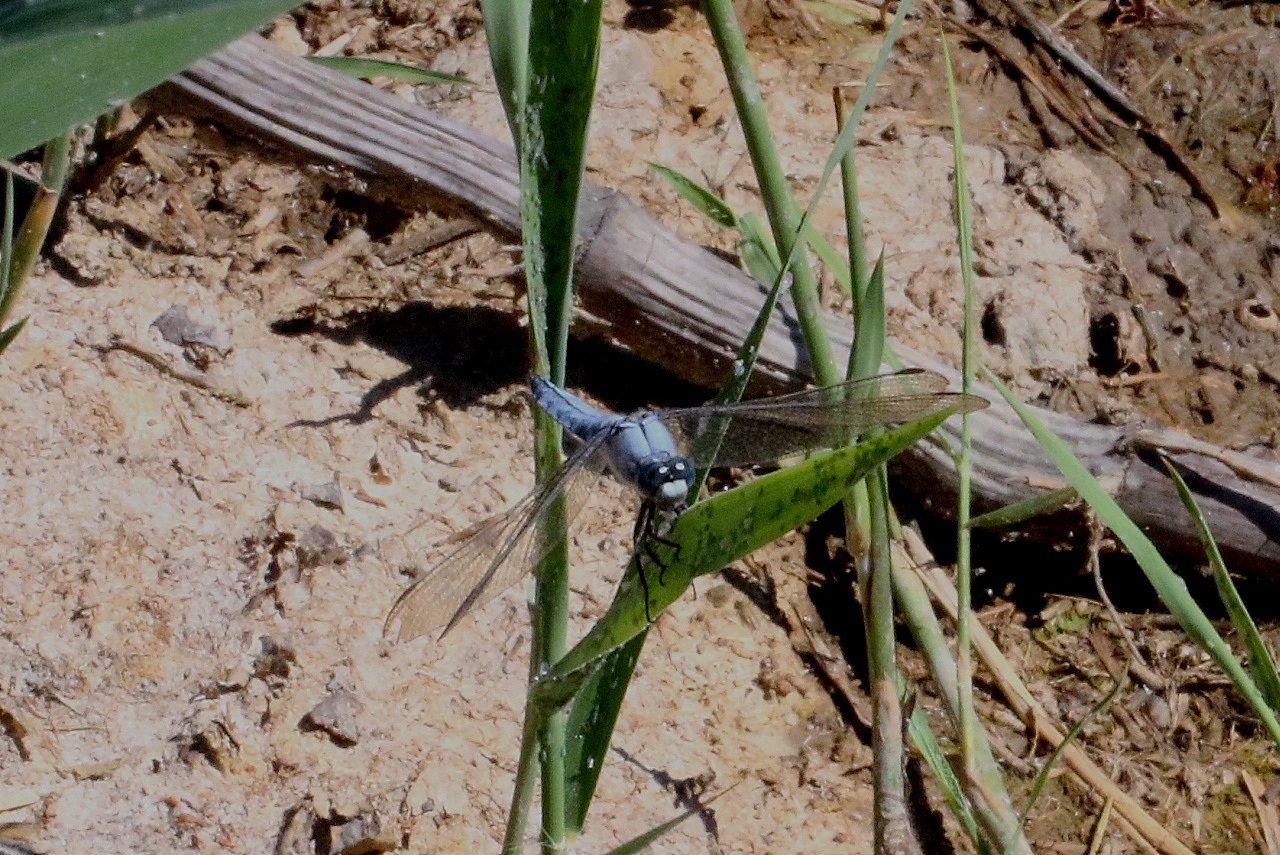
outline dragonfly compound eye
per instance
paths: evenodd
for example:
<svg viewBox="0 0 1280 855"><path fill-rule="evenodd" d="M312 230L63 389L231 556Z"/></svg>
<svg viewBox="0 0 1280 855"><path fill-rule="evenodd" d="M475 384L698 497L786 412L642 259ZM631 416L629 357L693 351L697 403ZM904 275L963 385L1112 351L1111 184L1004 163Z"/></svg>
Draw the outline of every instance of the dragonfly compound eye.
<svg viewBox="0 0 1280 855"><path fill-rule="evenodd" d="M650 468L646 474L647 492L659 505L666 507L678 507L687 500L689 491L695 479L695 469L685 458L675 457Z"/></svg>

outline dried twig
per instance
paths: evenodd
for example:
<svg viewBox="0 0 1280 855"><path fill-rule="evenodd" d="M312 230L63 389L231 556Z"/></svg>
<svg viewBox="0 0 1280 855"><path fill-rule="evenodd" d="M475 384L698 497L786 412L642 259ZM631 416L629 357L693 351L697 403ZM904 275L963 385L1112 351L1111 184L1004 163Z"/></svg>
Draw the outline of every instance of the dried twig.
<svg viewBox="0 0 1280 855"><path fill-rule="evenodd" d="M1178 146L1166 137L1129 96L1089 63L1067 40L1038 18L1022 0L1001 0L1035 39L1037 44L1054 59L1075 73L1115 112L1121 122L1139 134L1149 148L1166 162L1170 168L1187 182L1193 195L1207 206L1215 217L1222 217L1226 208L1217 198L1182 153ZM988 39L982 38L983 43L990 44Z"/></svg>
<svg viewBox="0 0 1280 855"><path fill-rule="evenodd" d="M994 35L965 22L953 20L949 23L968 36L982 43L1017 74L1044 102L1048 109L1065 122L1089 145L1101 151L1110 151L1113 142L1102 125L1088 108L1071 98L1069 91L1060 86L1051 87L1026 59L1016 55Z"/></svg>
<svg viewBox="0 0 1280 855"><path fill-rule="evenodd" d="M136 356L169 377L207 392L214 398L241 408L253 407L253 400L235 390L224 389L199 376L180 371L159 355L145 350L138 346L113 337L107 344L94 344L81 341L77 342L102 354L113 351L121 351Z"/></svg>
<svg viewBox="0 0 1280 855"><path fill-rule="evenodd" d="M1102 769L1098 767L1078 745L1068 744L1060 754L1071 772L1079 778L1086 790L1101 801L1112 800L1116 814L1135 839L1148 844L1164 855L1193 855L1189 848L1142 809L1138 802L1118 787ZM1056 748L1064 739L1065 734L1053 724L1054 719L1031 693L980 622L972 621L974 651L987 667L1010 708L1039 738ZM957 599L954 585L937 566L920 538L911 529L904 529L906 546L916 572L934 599L952 619L956 619Z"/></svg>

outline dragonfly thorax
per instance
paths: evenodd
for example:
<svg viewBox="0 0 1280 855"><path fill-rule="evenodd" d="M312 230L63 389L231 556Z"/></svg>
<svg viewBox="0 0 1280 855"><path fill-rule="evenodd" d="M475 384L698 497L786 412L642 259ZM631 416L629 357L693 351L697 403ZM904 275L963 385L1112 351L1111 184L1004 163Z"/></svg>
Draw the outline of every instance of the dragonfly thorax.
<svg viewBox="0 0 1280 855"><path fill-rule="evenodd" d="M631 484L650 502L665 509L674 510L683 507L695 478L695 468L691 461L679 454L673 436L659 418L652 413L639 413L630 416L614 417L603 430L607 431L606 446L611 465L622 480Z"/></svg>
<svg viewBox="0 0 1280 855"><path fill-rule="evenodd" d="M634 482L643 495L650 499L658 506L667 509L679 509L688 501L690 490L695 480L695 468L687 458L676 455L646 460L637 467L634 476Z"/></svg>

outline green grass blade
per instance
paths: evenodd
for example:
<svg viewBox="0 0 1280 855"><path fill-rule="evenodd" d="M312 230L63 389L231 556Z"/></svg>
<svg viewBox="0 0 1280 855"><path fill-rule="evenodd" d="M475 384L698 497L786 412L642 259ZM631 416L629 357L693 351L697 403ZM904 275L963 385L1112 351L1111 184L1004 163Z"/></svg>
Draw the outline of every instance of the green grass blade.
<svg viewBox="0 0 1280 855"><path fill-rule="evenodd" d="M808 208L798 217L769 135L762 99L752 77L744 43L734 21L732 6L725 0L709 0L704 7L734 95L777 245L786 250L783 266L793 272L795 279L793 294L801 327L818 384L829 385L838 382L839 374L822 323L815 278L800 249L804 244L794 236L807 234L808 225L832 175L853 145L855 130L884 69L892 57L894 45L913 4L910 0L901 2L887 30L876 59L866 77L864 88L848 117L815 187Z"/></svg>
<svg viewBox="0 0 1280 855"><path fill-rule="evenodd" d="M866 76L860 93L852 109L841 120L841 130L811 195L810 201L800 220L806 229L813 216L831 178L837 169L850 157L854 147L857 127L870 102L880 78L891 58L901 29L913 7L911 0L904 0L899 6L886 31L876 58ZM854 255L854 264L847 265L851 293L856 293L861 283L856 278L859 255ZM865 257L865 245L856 235L851 244L851 251ZM861 223L847 223L847 232L861 233ZM856 212L860 210L859 204L847 205L847 211ZM861 332L861 318L856 319ZM856 187L853 195L856 201Z"/></svg>
<svg viewBox="0 0 1280 855"><path fill-rule="evenodd" d="M990 855L991 850L981 832L971 807L945 753L937 742L928 719L922 710L914 708L908 720L908 733L924 761L933 772L950 811L980 855Z"/></svg>
<svg viewBox="0 0 1280 855"><path fill-rule="evenodd" d="M810 225L806 225L804 232L805 242L831 274L838 284L846 294L852 296L853 292L852 281L849 265L834 246L819 232Z"/></svg>
<svg viewBox="0 0 1280 855"><path fill-rule="evenodd" d="M480 0L485 26L486 37L496 85L512 135L518 150L521 144L522 135L519 130L527 88L529 53L529 37L531 22L531 0Z"/></svg>
<svg viewBox="0 0 1280 855"><path fill-rule="evenodd" d="M1218 593L1237 633L1245 647L1250 672L1272 710L1280 711L1280 681L1273 658L1232 580L1210 529L1189 488L1171 459L1164 458L1165 465L1173 479L1181 500L1193 519L1209 560Z"/></svg>
<svg viewBox="0 0 1280 855"><path fill-rule="evenodd" d="M865 616L869 680L868 686L873 712L873 750L874 844L876 852L894 851L894 841L903 839L910 831L905 763L904 724L900 688L903 682L896 658L897 644L893 603L889 500L887 473L880 465L866 481L869 503L870 549L865 561L860 561L860 584L866 593L862 601Z"/></svg>
<svg viewBox="0 0 1280 855"><path fill-rule="evenodd" d="M960 453L957 462L957 546L956 579L959 618L956 629L957 671L961 702L959 726L962 762L967 774L976 775L978 724L973 706L971 629L972 612L971 607L972 568L971 563L971 530L968 525L971 513L972 440L970 420L964 419L961 426ZM955 77L945 33L941 41L951 123L954 171L955 217L963 294L963 321L961 371L962 391L971 392L974 367L973 350L976 334L973 303L974 283L972 218Z"/></svg>
<svg viewBox="0 0 1280 855"><path fill-rule="evenodd" d="M38 260L59 205L63 184L70 165L71 133L66 133L45 142L40 181L15 235L13 231L13 217L15 206L10 186L6 191L6 217L3 246L0 246L0 325L7 319L27 278ZM5 329L5 346L21 330L22 324ZM6 170L9 182L14 176Z"/></svg>
<svg viewBox="0 0 1280 855"><path fill-rule="evenodd" d="M746 269L758 282L779 282L782 264L774 244L763 222L757 214L750 212L741 217L738 221L740 235L739 254Z"/></svg>
<svg viewBox="0 0 1280 855"><path fill-rule="evenodd" d="M572 277L576 246L576 225L600 46L601 1L539 0L529 8L527 57L510 54L503 61L527 67L503 70L517 80L537 81L535 87L507 93L519 107L515 127L520 161L522 234L530 320L529 328L536 371L563 385L572 301ZM536 722L540 771L541 815L540 842L545 853L560 853L570 845L567 823L566 712L548 709L537 697L534 679L551 668L565 653L569 614L568 552L562 497L541 536L556 542L555 557L537 568L526 720ZM561 463L560 445L561 427L540 410L535 420L536 470L540 481L549 477ZM504 852L519 851L533 789L532 770L521 764L504 841ZM513 6L494 12L519 17L522 9ZM518 49L521 36L517 33L506 47ZM522 743L521 759L533 756L528 745Z"/></svg>
<svg viewBox="0 0 1280 855"><path fill-rule="evenodd" d="M741 239L740 255L748 271L759 281L772 281L777 277L776 268L780 266L774 246L758 216L751 212L739 217L721 197L674 169L649 161L649 166L697 211L722 228L740 231ZM851 289L849 267L826 238L809 226L805 231L805 241L848 294ZM771 264L759 265L758 261L761 257L772 260Z"/></svg>
<svg viewBox="0 0 1280 855"><path fill-rule="evenodd" d="M348 56L311 56L306 58L316 64L342 73L355 78L367 80L374 77L384 77L419 84L456 84L471 85L472 81L464 77L445 73L393 61L371 58Z"/></svg>
<svg viewBox="0 0 1280 855"><path fill-rule="evenodd" d="M737 229L738 218L731 208L721 197L674 169L649 161L648 165L675 190L677 194L710 220L725 229Z"/></svg>
<svg viewBox="0 0 1280 855"><path fill-rule="evenodd" d="M952 724L958 725L960 702L955 665L949 642L934 610L924 583L913 569L899 566L894 569L895 598L918 649L926 657ZM967 795L970 807L985 833L985 839L996 845L1001 841L1016 843L1016 851L1030 853L1030 848L1022 832L1020 819L1004 786L999 765L996 761L983 732L980 728L976 733L979 764L976 775L959 782Z"/></svg>
<svg viewBox="0 0 1280 855"><path fill-rule="evenodd" d="M563 383L569 319L572 308L571 290L578 198L582 182L588 129L599 57L601 0L584 3L544 0L534 5L530 24L528 76L540 84L526 95L519 124L521 131L521 205L526 275L529 280L531 332L544 340L534 343L539 361L544 352L547 362L534 367L558 383Z"/></svg>
<svg viewBox="0 0 1280 855"><path fill-rule="evenodd" d="M1045 760L1035 778L1025 807L1020 814L1024 822L1038 800L1058 760L1068 747L1079 737L1087 723L1102 713L1129 683L1127 673L1117 680L1108 694L1086 712L1070 729ZM1011 855L1015 848L1016 841L1005 849L1004 855Z"/></svg>
<svg viewBox="0 0 1280 855"><path fill-rule="evenodd" d="M849 379L873 376L879 372L884 359L887 342L886 326L887 312L884 288L884 259L881 255L862 292L855 297L854 312L857 323L857 334L850 355L847 371Z"/></svg>
<svg viewBox="0 0 1280 855"><path fill-rule="evenodd" d="M48 0L40 3L7 3L0 7L0 111L0 158L10 158L116 107L156 85L207 54L299 4L291 0Z"/></svg>
<svg viewBox="0 0 1280 855"><path fill-rule="evenodd" d="M858 184L854 150L852 145L842 152L840 163L841 186L846 230L846 241L849 256L847 292L856 304L861 297L868 278L867 261L868 257ZM846 119L844 106L843 87L837 86L834 91L834 102L837 121L842 130ZM854 321L856 330L859 319L855 311Z"/></svg>
<svg viewBox="0 0 1280 855"><path fill-rule="evenodd" d="M1055 435L991 372L983 368L986 378L1013 408L1067 480L1129 551L1152 584L1161 600L1183 629L1213 660L1228 676L1258 716L1276 745L1280 747L1280 723L1253 681L1236 660L1230 649L1188 591L1185 583L1170 567L1143 532L1127 516L1060 438Z"/></svg>
<svg viewBox="0 0 1280 855"><path fill-rule="evenodd" d="M59 190L39 185L29 207L8 248L6 269L7 287L0 298L0 323L7 317L21 290L22 286L38 260L50 227L56 214L60 196Z"/></svg>
<svg viewBox="0 0 1280 855"><path fill-rule="evenodd" d="M16 201L14 174L11 170L3 167L5 203L3 221L0 225L0 322L3 322L13 302L17 288L12 276L13 264L13 241Z"/></svg>
<svg viewBox="0 0 1280 855"><path fill-rule="evenodd" d="M1018 524L1034 517L1054 512L1079 499L1079 493L1072 487L1064 487L1026 498L969 520L969 528L1001 528Z"/></svg>
<svg viewBox="0 0 1280 855"><path fill-rule="evenodd" d="M744 236L742 247L749 265L754 264L764 276L758 281L772 281L771 286L750 330L739 349L730 370L715 399L717 403L732 403L741 400L753 373L770 319L780 297L787 278L779 262L771 240L764 234L763 225L756 215L749 214L739 219L739 230ZM694 443L693 454L695 459L714 460L718 456L720 446L729 427L729 419L719 416L709 422ZM699 496L709 472L706 468L697 473L691 495ZM745 252L749 244L756 248L755 261L751 262ZM747 235L753 236L749 241Z"/></svg>
<svg viewBox="0 0 1280 855"><path fill-rule="evenodd" d="M849 380L872 376L878 373L884 353L886 340L883 265L877 267L880 277L872 276L862 289L854 295L853 312L857 326L857 333L850 352L846 372ZM875 515L882 512L877 506L881 495L868 489L868 482L863 481L852 489L845 506L845 532L850 553L861 559L865 554L868 546L877 546L872 538L871 523ZM859 584L865 584L866 579L860 579ZM867 593L865 586L861 593Z"/></svg>
<svg viewBox="0 0 1280 855"><path fill-rule="evenodd" d="M0 332L0 353L2 353L16 337L21 331L27 321L27 318L23 318L1 331Z"/></svg>
<svg viewBox="0 0 1280 855"><path fill-rule="evenodd" d="M841 380L823 323L816 276L802 247L803 221L796 206L764 113L764 101L752 72L744 37L738 25L731 0L704 0L702 10L719 52L767 213L767 217L778 254L786 259L784 266L793 276L792 295L798 320L803 332L815 378L819 386L833 385Z"/></svg>

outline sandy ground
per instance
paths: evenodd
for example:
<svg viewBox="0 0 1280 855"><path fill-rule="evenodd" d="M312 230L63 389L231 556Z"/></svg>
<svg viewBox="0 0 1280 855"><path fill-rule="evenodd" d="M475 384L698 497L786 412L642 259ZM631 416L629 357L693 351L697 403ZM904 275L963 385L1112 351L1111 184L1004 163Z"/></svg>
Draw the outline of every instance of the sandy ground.
<svg viewBox="0 0 1280 855"><path fill-rule="evenodd" d="M532 483L529 406L520 392L524 363L513 254L483 234L390 266L365 246L320 260L358 222L376 243L431 226L434 214L389 212L203 125L170 115L99 192L71 207L66 233L28 287L20 311L32 320L0 362L0 405L7 443L0 483L5 535L0 540L0 806L40 852L492 852L500 839L516 760L528 644L521 587L494 601L445 638L394 645L382 638L382 619L414 572L440 558L457 532L515 502ZM603 851L676 814L674 790L735 788L665 839L658 852L870 852L870 754L780 627L736 589L717 580L662 615L651 633L579 851ZM984 357L1030 394L1048 394L1058 378L1089 374L1091 310L1106 292L1102 266L1082 259L1080 244L1096 247L1116 175L1097 156L1057 151L1030 164L994 146L976 145L968 152L979 231L980 296L999 335L985 344ZM742 208L751 203L748 170L705 32L689 21L658 36L618 27L623 9L610 9L591 177L626 191L698 239L721 243L644 168L650 158L699 176ZM945 356L958 353L959 302L950 214L950 153L931 116L895 101L869 114L859 157L873 245L888 245L893 329L903 341ZM850 74L813 51L761 56L760 76L800 186L818 173L831 121L813 93ZM313 17L278 25L276 42L321 45L340 31L431 49L435 67L486 79L483 39L456 25L476 12L460 5L419 30L327 5ZM604 611L626 555L633 511L610 487L577 530L574 611L580 627ZM779 584L778 604L807 615L805 544L794 535L750 560ZM404 93L496 134L502 129L491 86L471 93L406 88ZM1108 852L1135 851L1116 834ZM1086 821L1063 838L1088 839Z"/></svg>

